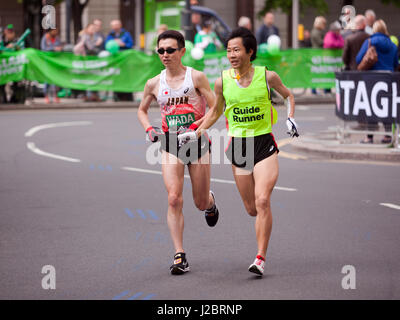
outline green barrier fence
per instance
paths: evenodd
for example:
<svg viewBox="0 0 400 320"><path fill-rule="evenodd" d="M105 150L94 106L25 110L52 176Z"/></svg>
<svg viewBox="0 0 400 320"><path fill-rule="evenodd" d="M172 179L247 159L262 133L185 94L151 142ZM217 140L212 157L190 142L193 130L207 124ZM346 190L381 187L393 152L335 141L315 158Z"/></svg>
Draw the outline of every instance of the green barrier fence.
<svg viewBox="0 0 400 320"><path fill-rule="evenodd" d="M15 52L0 52L0 85L13 81L27 80L53 84L61 87L82 90L106 90L124 92L137 92L142 91L148 79L157 75L164 68L157 55L147 55L142 52L134 50L126 50L110 56L102 58L94 56L79 56L66 52L45 52L30 48ZM282 50L277 56L259 55L253 64L267 66L269 70L276 71L280 76L284 84L290 88L331 88L335 86L335 71L342 69L341 50L312 49ZM231 67L224 51L211 54L206 54L202 60L193 60L190 55L186 54L183 59L184 64L205 72L212 86L222 70Z"/></svg>

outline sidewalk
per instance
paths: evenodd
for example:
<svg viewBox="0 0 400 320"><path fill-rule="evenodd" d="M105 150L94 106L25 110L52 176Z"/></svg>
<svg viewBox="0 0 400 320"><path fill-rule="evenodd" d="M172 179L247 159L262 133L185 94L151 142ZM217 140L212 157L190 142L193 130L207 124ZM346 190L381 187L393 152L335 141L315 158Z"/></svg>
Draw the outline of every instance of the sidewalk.
<svg viewBox="0 0 400 320"><path fill-rule="evenodd" d="M382 144L380 142L384 135L374 135L374 144L363 144L359 142L365 137L365 133L346 135L345 143L341 143L337 136L337 132L335 126L324 131L316 133L304 135L296 139L293 139L291 145L294 149L308 154L331 159L361 160L368 161L378 161L391 162L400 164L400 148L391 148L389 144Z"/></svg>
<svg viewBox="0 0 400 320"><path fill-rule="evenodd" d="M85 102L81 99L67 98L60 98L60 103L54 103L46 104L44 98L35 98L33 100L28 100L23 104L0 104L0 110L29 110L52 109L58 110L59 109L101 108L136 108L139 106L142 93L135 93L135 97L136 101L122 101L116 102L112 100L97 102ZM321 94L317 95L311 95L308 89L304 94L295 97L296 104L317 104L334 103L335 101L334 95L325 95ZM279 97L273 99L277 105L283 104L283 99ZM159 107L156 102L153 102L151 106L157 108Z"/></svg>

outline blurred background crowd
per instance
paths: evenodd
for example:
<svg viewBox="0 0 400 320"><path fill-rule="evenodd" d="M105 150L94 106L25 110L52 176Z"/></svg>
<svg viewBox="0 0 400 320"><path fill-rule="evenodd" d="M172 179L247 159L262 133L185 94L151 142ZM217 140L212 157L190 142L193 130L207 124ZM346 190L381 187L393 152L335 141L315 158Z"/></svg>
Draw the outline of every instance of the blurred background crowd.
<svg viewBox="0 0 400 320"><path fill-rule="evenodd" d="M182 30L187 36L188 44L193 45L192 55L217 52L225 49L225 39L230 30L238 26L244 27L254 32L261 52L283 49L304 48L342 49L343 70L357 70L371 45L376 49L378 59L370 70L398 71L400 24L395 22L400 12L400 1L381 1L377 0L363 1L325 1L316 1L316 8L306 7L301 0L302 17L298 27L298 35L296 43L291 38L291 11L284 5L288 1L268 0L205 1L190 0L190 30ZM185 9L185 1L131 0L65 0L61 1L25 0L18 4L2 2L0 6L0 51L11 51L31 47L45 51L72 51L75 55L103 57L116 52L130 49L141 50L149 54L155 54L157 35L170 28L182 27L182 13ZM62 97L75 97L84 101L133 100L133 94L120 92L97 92L89 89L85 91L72 90L45 83L40 85L46 103L58 103ZM18 103L18 82L0 85L0 103ZM55 29L44 29L37 26L45 17L40 10L45 5L55 6ZM330 95L332 89L321 89L309 88L313 95ZM369 4L376 6L381 14L365 6ZM19 11L23 10L23 23L18 21Z"/></svg>

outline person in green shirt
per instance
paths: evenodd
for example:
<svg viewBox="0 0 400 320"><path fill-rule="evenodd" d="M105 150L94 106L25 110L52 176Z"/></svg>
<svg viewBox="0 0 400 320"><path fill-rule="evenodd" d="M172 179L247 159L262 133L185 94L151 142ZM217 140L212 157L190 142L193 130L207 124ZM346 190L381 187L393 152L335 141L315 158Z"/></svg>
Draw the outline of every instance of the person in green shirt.
<svg viewBox="0 0 400 320"><path fill-rule="evenodd" d="M277 114L271 103L270 88L274 89L283 97L288 108L288 116L286 123L291 137L298 136L297 125L294 119L295 103L293 95L282 82L278 74L263 67L254 67L251 62L256 58L257 46L256 38L250 31L244 28L239 28L232 31L227 40L227 56L232 68L222 72L222 76L215 81L216 102L205 115L204 120L195 131L185 132L178 137L182 142L195 140L204 131L212 126L224 112L227 119L229 142L226 152L228 158L231 162L234 178L246 210L250 216L256 216L255 227L258 249L256 258L250 266L249 271L262 276L264 271L265 259L272 228L271 195L278 178L279 169L278 160L278 147L272 132L272 125L277 121Z"/></svg>
<svg viewBox="0 0 400 320"><path fill-rule="evenodd" d="M215 52L219 49L222 48L222 44L219 40L216 34L212 29L212 23L210 20L206 20L202 22L202 30L195 35L194 42L194 46L203 49L205 53L211 53Z"/></svg>

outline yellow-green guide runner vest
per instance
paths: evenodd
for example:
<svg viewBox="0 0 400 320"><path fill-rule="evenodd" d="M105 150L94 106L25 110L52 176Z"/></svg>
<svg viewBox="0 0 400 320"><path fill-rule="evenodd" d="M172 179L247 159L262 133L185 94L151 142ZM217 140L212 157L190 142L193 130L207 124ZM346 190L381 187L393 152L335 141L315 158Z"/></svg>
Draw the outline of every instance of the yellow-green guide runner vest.
<svg viewBox="0 0 400 320"><path fill-rule="evenodd" d="M251 137L271 133L272 129L272 125L276 123L277 119L277 113L275 109L272 105L266 79L266 67L255 66L253 78L249 86L245 88L239 86L235 79L231 78L234 73L233 69L224 70L222 74L223 90L223 94L226 104L224 113L227 119L228 131L228 136L239 137Z"/></svg>

